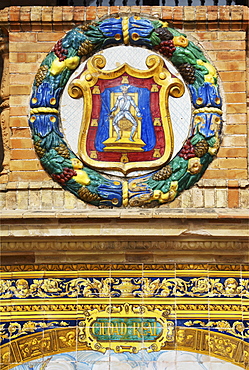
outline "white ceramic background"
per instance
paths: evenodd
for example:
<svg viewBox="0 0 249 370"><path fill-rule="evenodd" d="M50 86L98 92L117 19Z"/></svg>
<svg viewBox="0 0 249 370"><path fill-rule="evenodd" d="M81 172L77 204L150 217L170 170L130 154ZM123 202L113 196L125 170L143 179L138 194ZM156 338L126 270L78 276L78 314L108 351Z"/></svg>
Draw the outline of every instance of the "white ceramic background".
<svg viewBox="0 0 249 370"><path fill-rule="evenodd" d="M81 351L75 352L54 355L44 368L44 362L47 358L35 360L31 362L14 367L13 370L44 370L42 369L51 370L241 370L241 367L235 365L213 357L206 356L201 354L182 351L162 351L150 353L146 351L141 351L137 354L133 354L127 353L117 354L112 351L108 351L104 354L93 351Z"/></svg>

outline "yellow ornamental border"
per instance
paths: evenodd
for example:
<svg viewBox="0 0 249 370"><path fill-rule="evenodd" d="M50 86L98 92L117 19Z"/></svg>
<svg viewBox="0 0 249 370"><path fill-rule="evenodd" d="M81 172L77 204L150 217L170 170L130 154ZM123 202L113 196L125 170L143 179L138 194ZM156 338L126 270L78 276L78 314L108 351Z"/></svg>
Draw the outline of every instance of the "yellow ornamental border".
<svg viewBox="0 0 249 370"><path fill-rule="evenodd" d="M46 358L45 364L53 355L68 352L91 350L85 341L78 341L76 327L69 328L60 328L52 329L43 333L35 333L15 340L2 346L0 353L1 370L9 370L21 363L26 363L41 358ZM192 328L176 327L174 334L174 341L166 341L160 350L174 350L187 351L207 355L218 358L238 366L247 370L249 363L249 344L240 339L235 338L225 334L209 332L209 331L197 328Z"/></svg>

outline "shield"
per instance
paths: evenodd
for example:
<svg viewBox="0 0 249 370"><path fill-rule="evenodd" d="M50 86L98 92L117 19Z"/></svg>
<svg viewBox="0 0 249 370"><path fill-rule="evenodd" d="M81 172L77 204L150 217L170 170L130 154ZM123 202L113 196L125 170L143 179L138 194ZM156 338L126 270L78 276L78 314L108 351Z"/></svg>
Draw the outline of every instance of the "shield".
<svg viewBox="0 0 249 370"><path fill-rule="evenodd" d="M154 170L160 167L170 159L174 146L174 140L168 105L168 99L170 95L176 98L182 96L184 92L184 86L181 80L171 74L160 55L149 55L145 61L148 68L144 70L132 68L127 62L112 70L105 69L106 61L104 55L96 55L89 59L82 73L72 81L69 87L69 95L74 98L79 98L83 97L84 101L81 129L78 144L78 151L83 161L94 169L119 171L125 175L131 171L146 170Z"/></svg>

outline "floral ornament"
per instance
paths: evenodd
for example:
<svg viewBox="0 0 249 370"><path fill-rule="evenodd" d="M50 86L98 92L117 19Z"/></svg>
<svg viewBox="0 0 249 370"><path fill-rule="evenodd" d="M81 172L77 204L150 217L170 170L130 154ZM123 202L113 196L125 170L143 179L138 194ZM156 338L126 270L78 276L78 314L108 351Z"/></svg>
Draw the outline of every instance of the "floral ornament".
<svg viewBox="0 0 249 370"><path fill-rule="evenodd" d="M188 39L186 35L170 27L166 22L133 17L111 18L90 24L79 26L70 31L61 39L55 45L42 62L35 77L30 104L31 108L29 122L33 137L35 149L44 168L54 180L77 197L96 206L103 207L139 206L150 207L173 201L180 193L194 185L201 177L218 152L221 140L222 114L217 72L197 45ZM71 75L76 69L80 63L98 51L113 45L128 45L145 47L163 55L178 69L189 89L193 106L192 129L188 138L177 155L156 172L139 178L120 181L113 180L84 165L74 152L68 147L60 128L59 102L61 94Z"/></svg>
<svg viewBox="0 0 249 370"><path fill-rule="evenodd" d="M12 340L19 337L30 333L34 333L45 329L49 329L59 327L65 327L69 325L67 322L63 321L52 321L47 323L45 322L28 321L23 323L17 322L13 322L2 324L0 327L0 343L4 342L7 340Z"/></svg>
<svg viewBox="0 0 249 370"><path fill-rule="evenodd" d="M248 342L249 334L248 322L245 323L241 321L225 321L227 320L213 321L190 320L186 322L185 321L184 325L189 327L193 326L194 327L202 327L206 329L213 328L211 329L216 329L220 332L225 332L236 337L239 337L244 339Z"/></svg>

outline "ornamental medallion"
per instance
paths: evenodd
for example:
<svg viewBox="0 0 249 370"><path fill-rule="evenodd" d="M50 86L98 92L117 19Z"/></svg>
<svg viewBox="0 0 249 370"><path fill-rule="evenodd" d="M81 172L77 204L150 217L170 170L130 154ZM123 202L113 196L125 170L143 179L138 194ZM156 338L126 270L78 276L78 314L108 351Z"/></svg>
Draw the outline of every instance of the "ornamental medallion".
<svg viewBox="0 0 249 370"><path fill-rule="evenodd" d="M100 207L155 206L173 201L183 191L193 186L201 177L218 152L221 140L222 114L222 101L219 91L217 71L200 49L182 33L168 26L166 22L132 16L126 17L110 18L97 22L76 27L58 41L42 63L35 77L30 104L31 108L29 123L32 131L35 149L44 168L53 180L82 200Z"/></svg>

